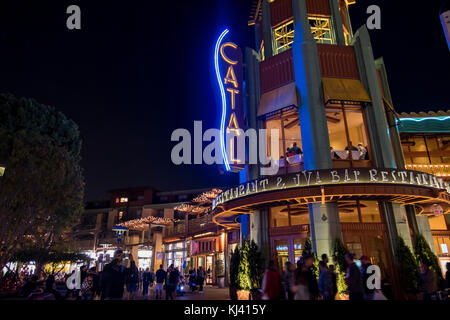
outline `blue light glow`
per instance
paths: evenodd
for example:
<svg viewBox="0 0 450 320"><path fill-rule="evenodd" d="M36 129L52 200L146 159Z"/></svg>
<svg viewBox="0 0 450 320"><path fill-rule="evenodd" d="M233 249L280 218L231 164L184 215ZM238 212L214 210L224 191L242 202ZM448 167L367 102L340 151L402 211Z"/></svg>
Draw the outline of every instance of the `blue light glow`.
<svg viewBox="0 0 450 320"><path fill-rule="evenodd" d="M428 120L433 120L444 121L450 119L450 116L445 116L447 117L434 117L416 118L401 118L400 121L411 121L420 122ZM397 121L398 123L398 120Z"/></svg>
<svg viewBox="0 0 450 320"><path fill-rule="evenodd" d="M222 103L222 113L220 130L221 138L221 148L222 154L224 161L226 170L229 171L231 170L225 148L225 122L227 107L225 92L220 73L219 66L219 52L220 46L223 40L230 30L226 29L222 33L218 39L216 43L214 56L215 62L215 68L217 79L219 86L221 95Z"/></svg>

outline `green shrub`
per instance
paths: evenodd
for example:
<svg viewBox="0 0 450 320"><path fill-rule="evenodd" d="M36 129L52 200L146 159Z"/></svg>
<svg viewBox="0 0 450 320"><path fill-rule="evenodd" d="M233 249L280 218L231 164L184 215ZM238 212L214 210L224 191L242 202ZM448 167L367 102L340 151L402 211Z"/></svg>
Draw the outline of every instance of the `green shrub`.
<svg viewBox="0 0 450 320"><path fill-rule="evenodd" d="M431 269L435 272L437 276L438 286L441 287L444 281L440 265L438 259L431 249L424 237L420 234L416 234L414 237L414 251L416 259L418 263L425 262L429 264Z"/></svg>
<svg viewBox="0 0 450 320"><path fill-rule="evenodd" d="M415 294L419 292L419 268L418 263L415 257L409 248L405 243L403 239L399 237L396 244L397 264L398 269L399 273L399 281L401 286L406 293L410 293Z"/></svg>

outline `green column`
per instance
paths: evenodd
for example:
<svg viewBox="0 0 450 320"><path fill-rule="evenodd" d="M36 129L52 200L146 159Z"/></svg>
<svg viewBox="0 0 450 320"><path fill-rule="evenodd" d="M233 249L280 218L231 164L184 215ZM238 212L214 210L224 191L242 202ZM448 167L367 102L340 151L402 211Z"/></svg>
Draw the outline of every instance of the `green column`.
<svg viewBox="0 0 450 320"><path fill-rule="evenodd" d="M325 169L332 168L332 160L330 154L330 146L323 94L322 82L317 47L316 43L311 32L307 16L306 5L306 0L293 0L293 4L295 27L295 34L293 48L294 69L297 91L302 142L304 152L304 162L305 170Z"/></svg>
<svg viewBox="0 0 450 320"><path fill-rule="evenodd" d="M384 111L384 106L376 70L369 33L366 26L362 26L355 35L352 42L354 46L361 80L373 102L366 106L365 111L368 129L371 143L374 165L378 167L395 168L396 166L393 150L388 133L388 126Z"/></svg>
<svg viewBox="0 0 450 320"><path fill-rule="evenodd" d="M273 56L272 30L271 21L270 5L268 1L269 0L263 0L262 7L262 25L264 44L265 57L268 58Z"/></svg>
<svg viewBox="0 0 450 320"><path fill-rule="evenodd" d="M345 39L343 25L342 17L339 8L339 0L329 0L330 2L330 6L332 17L331 16L332 22L332 24L336 38L336 43L339 45L345 45Z"/></svg>

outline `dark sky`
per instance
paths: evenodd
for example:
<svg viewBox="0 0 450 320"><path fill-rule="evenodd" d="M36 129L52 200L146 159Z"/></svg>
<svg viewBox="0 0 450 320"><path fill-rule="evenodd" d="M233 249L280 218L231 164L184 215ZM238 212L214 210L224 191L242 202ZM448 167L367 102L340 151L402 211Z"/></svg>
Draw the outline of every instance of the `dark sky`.
<svg viewBox="0 0 450 320"><path fill-rule="evenodd" d="M204 128L218 127L219 113L215 103L213 85L210 73L214 41L225 26L231 29L231 38L242 47L254 45L247 25L251 0L132 1L38 1L2 0L0 6L0 92L9 92L19 96L32 97L43 103L55 106L79 125L83 140L82 162L87 183L87 198L91 200L107 198L106 191L115 188L147 185L162 190L171 190L231 185L237 183L237 176L232 174L221 175L217 166L176 166L171 163L170 154L173 144L169 138L175 128L186 128L192 131L194 120L202 120ZM427 1L418 6L414 2L362 0L350 10L355 31L367 18L366 9L369 4L379 4L382 10L382 30L371 31L375 57L384 56L387 67L395 106L399 112L410 111L449 109L450 54L445 42L438 14L440 1ZM82 31L69 31L66 27L66 7L77 3L82 9Z"/></svg>

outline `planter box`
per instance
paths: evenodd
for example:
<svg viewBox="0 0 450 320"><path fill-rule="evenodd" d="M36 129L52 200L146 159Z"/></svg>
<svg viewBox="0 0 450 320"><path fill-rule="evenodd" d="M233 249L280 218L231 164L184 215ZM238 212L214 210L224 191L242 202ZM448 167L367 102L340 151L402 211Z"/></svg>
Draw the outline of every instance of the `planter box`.
<svg viewBox="0 0 450 320"><path fill-rule="evenodd" d="M237 290L237 300L250 300L250 291L242 290Z"/></svg>

